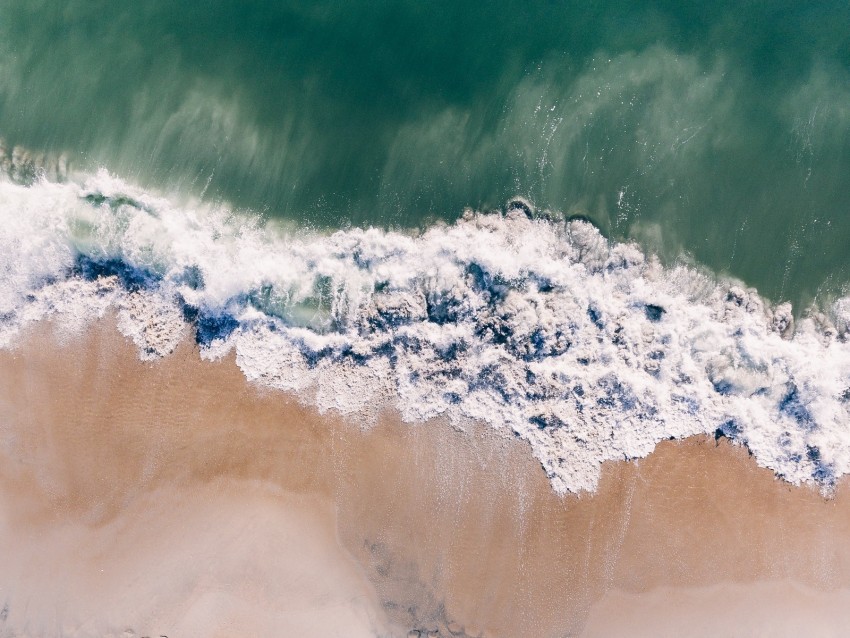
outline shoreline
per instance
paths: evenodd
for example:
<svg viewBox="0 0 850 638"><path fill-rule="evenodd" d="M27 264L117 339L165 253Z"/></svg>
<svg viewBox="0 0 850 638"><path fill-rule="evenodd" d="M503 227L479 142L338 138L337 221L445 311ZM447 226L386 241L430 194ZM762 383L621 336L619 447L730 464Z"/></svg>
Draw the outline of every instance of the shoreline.
<svg viewBox="0 0 850 638"><path fill-rule="evenodd" d="M662 442L646 459L605 463L597 492L558 497L525 443L480 427L461 432L444 423L404 424L388 411L372 427L359 427L334 415L319 415L290 396L248 383L231 358L202 362L193 343L185 339L174 353L156 362L139 362L133 344L117 332L113 319L103 319L61 344L48 323L37 324L15 349L0 351L0 497L2 562L19 561L0 586L8 607L0 629L47 636L63 622L77 635L122 635L119 631L212 635L238 626L242 635L276 635L287 621L302 635L327 635L330 627L341 627L351 635L446 635L467 636L574 635L684 627L677 635L707 635L659 602L673 593L694 603L759 594L783 627L794 627L791 600L810 600L803 611L816 609L824 627L849 619L850 551L840 540L850 535L850 491L843 479L828 500L810 486L793 487L757 465L744 448L704 437ZM58 570L66 588L44 586ZM729 613L726 630L740 626L740 614ZM31 569L20 556L42 557ZM708 619L722 625L723 613Z"/></svg>

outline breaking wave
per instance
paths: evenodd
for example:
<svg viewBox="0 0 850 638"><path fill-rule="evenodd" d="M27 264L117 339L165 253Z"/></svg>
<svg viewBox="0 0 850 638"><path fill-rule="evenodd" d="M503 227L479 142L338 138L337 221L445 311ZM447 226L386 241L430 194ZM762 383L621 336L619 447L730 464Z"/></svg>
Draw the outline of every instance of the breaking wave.
<svg viewBox="0 0 850 638"><path fill-rule="evenodd" d="M795 326L789 304L771 306L753 290L686 265L666 267L633 244L610 242L589 222L536 214L526 202L511 202L504 212L467 212L453 225L437 225L417 234L358 228L325 234L283 227L222 207L197 203L180 206L127 184L105 172L61 183L41 178L32 169L25 179L0 181L0 346L11 348L26 325L49 316L66 329L81 329L93 318L116 312L120 330L134 341L143 360L167 356L191 330L206 359L234 352L240 368L252 382L296 393L319 408L369 419L382 406L393 405L408 422L443 416L460 426L477 420L526 440L558 492L595 489L603 460L645 457L660 440L706 433L729 438L747 446L758 462L793 483L813 481L828 489L850 466L850 299L840 299L824 312L811 312Z"/></svg>

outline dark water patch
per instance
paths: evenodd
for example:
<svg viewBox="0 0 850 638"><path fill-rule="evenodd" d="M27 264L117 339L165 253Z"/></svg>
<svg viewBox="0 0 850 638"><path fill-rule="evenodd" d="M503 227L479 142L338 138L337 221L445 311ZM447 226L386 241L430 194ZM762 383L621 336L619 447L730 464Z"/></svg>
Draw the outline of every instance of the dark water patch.
<svg viewBox="0 0 850 638"><path fill-rule="evenodd" d="M395 345L389 341L384 341L376 346L372 351L373 357L381 357L386 359L392 369L395 369L398 359L398 354Z"/></svg>
<svg viewBox="0 0 850 638"><path fill-rule="evenodd" d="M505 213L520 212L530 219L533 219L535 215L535 211L533 205L529 202L523 199L514 199L509 201L505 209Z"/></svg>
<svg viewBox="0 0 850 638"><path fill-rule="evenodd" d="M637 406L638 400L630 387L611 373L600 378L597 382L597 388L604 394L597 399L597 404L603 407L611 409L616 409L623 412L632 410Z"/></svg>
<svg viewBox="0 0 850 638"><path fill-rule="evenodd" d="M741 433L741 426L736 420L730 419L721 424L715 431L714 436L716 441L723 437L733 440L739 440Z"/></svg>
<svg viewBox="0 0 850 638"><path fill-rule="evenodd" d="M178 301L182 316L187 323L194 324L200 314L200 310L198 307L188 303L180 295L177 300Z"/></svg>
<svg viewBox="0 0 850 638"><path fill-rule="evenodd" d="M149 269L134 266L118 258L95 258L82 254L77 256L71 272L71 276L77 276L89 281L93 281L99 278L116 277L124 288L132 293L155 285L162 278Z"/></svg>
<svg viewBox="0 0 850 638"><path fill-rule="evenodd" d="M580 222L587 223L591 225L598 230L599 230L603 237L606 237L605 233L605 229L601 228L598 221L595 220L591 217L585 214L572 214L567 216L566 221L569 222Z"/></svg>
<svg viewBox="0 0 850 638"><path fill-rule="evenodd" d="M470 287L477 292L483 293L483 295L489 304L494 305L504 300L511 288L515 288L524 282L511 282L506 280L498 274L492 274L482 266L475 262L471 262L466 269L466 275L470 282Z"/></svg>
<svg viewBox="0 0 850 638"><path fill-rule="evenodd" d="M652 304L645 304L645 315L650 321L657 322L661 320L663 316L666 312L665 308L658 305Z"/></svg>
<svg viewBox="0 0 850 638"><path fill-rule="evenodd" d="M493 282L493 279L489 273L480 265L472 261L467 267L466 270L467 275L471 282L471 287L475 290L482 291L489 290Z"/></svg>
<svg viewBox="0 0 850 638"><path fill-rule="evenodd" d="M350 346L346 346L340 350L336 357L337 360L347 360L359 366L366 365L374 356L376 352L369 352L367 353L356 351Z"/></svg>
<svg viewBox="0 0 850 638"><path fill-rule="evenodd" d="M395 333L392 338L392 347L396 347L413 354L419 354L423 349L423 344L422 339L415 335L406 333Z"/></svg>
<svg viewBox="0 0 850 638"><path fill-rule="evenodd" d="M131 197L121 195L113 197L97 192L84 195L83 199L94 206L100 206L105 205L114 211L123 206L127 206L141 210L149 213L153 212L151 208Z"/></svg>
<svg viewBox="0 0 850 638"><path fill-rule="evenodd" d="M787 389L779 404L779 411L795 420L798 424L806 430L813 430L817 425L807 407L801 400L799 390L795 383L789 382L787 385Z"/></svg>
<svg viewBox="0 0 850 638"><path fill-rule="evenodd" d="M712 381L713 389L719 394L725 396L731 395L734 389L734 385L729 381L721 378Z"/></svg>
<svg viewBox="0 0 850 638"><path fill-rule="evenodd" d="M555 290L555 286L550 279L533 273L530 277L535 283L539 292L545 294L553 292Z"/></svg>
<svg viewBox="0 0 850 638"><path fill-rule="evenodd" d="M626 339L624 335L624 327L621 325L617 325L612 332L611 341L613 344L619 347L626 345Z"/></svg>
<svg viewBox="0 0 850 638"><path fill-rule="evenodd" d="M446 293L434 292L426 295L426 309L428 320L439 325L444 325L450 323L456 323L464 312L463 300Z"/></svg>
<svg viewBox="0 0 850 638"><path fill-rule="evenodd" d="M329 347L319 348L321 349L315 349L306 344L302 343L301 354L309 368L314 368L324 359L333 356L333 349Z"/></svg>
<svg viewBox="0 0 850 638"><path fill-rule="evenodd" d="M439 346L435 348L435 351L442 360L447 362L451 361L455 361L468 350L468 344L462 341L453 341L442 347Z"/></svg>
<svg viewBox="0 0 850 638"><path fill-rule="evenodd" d="M487 365L480 370L477 376L470 384L470 391L478 390L491 391L495 391L505 403L510 403L513 396L513 392L510 388L510 382L503 371L496 365Z"/></svg>
<svg viewBox="0 0 850 638"><path fill-rule="evenodd" d="M193 265L185 268L178 281L193 290L203 290L205 286L205 281L202 270L197 266Z"/></svg>
<svg viewBox="0 0 850 638"><path fill-rule="evenodd" d="M822 460L820 448L816 446L806 445L806 456L813 466L812 475L813 479L823 485L834 485L836 480L835 471L831 464L825 463Z"/></svg>
<svg viewBox="0 0 850 638"><path fill-rule="evenodd" d="M233 317L227 313L215 314L201 311L196 314L195 324L196 342L202 346L208 346L213 342L217 340L223 340L230 336L239 326L239 322Z"/></svg>
<svg viewBox="0 0 850 638"><path fill-rule="evenodd" d="M453 392L444 393L444 398L448 403L452 405L456 405L462 402L463 398L457 393Z"/></svg>
<svg viewBox="0 0 850 638"><path fill-rule="evenodd" d="M375 313L367 318L363 329L361 329L361 334L364 335L371 333L379 333L393 330L404 325L410 324L410 319L403 312L395 312L391 310L383 310Z"/></svg>
<svg viewBox="0 0 850 638"><path fill-rule="evenodd" d="M539 414L541 415L536 415L529 418L529 423L541 430L551 430L558 429L566 425L563 420L556 415L550 414Z"/></svg>
<svg viewBox="0 0 850 638"><path fill-rule="evenodd" d="M591 305L587 309L587 314L593 324L600 330L604 329L604 324L602 321L602 317L601 312Z"/></svg>

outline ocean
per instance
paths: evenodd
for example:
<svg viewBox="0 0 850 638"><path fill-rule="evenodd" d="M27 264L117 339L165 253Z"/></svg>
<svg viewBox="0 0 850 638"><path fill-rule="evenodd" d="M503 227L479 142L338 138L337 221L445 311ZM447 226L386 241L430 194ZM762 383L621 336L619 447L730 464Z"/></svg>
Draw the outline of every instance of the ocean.
<svg viewBox="0 0 850 638"><path fill-rule="evenodd" d="M802 311L813 299L839 292L848 279L848 129L848 7L841 3L749 2L745 3L615 2L570 3L501 1L478 7L460 3L372 2L363 5L332 2L62 2L11 0L2 7L0 130L8 143L41 152L62 153L87 171L102 167L134 183L328 230L342 227L425 228L436 220L456 220L465 207L489 211L520 195L540 208L589 216L610 238L634 238L670 262L685 256L713 270L740 278L774 302L790 300Z"/></svg>
<svg viewBox="0 0 850 638"><path fill-rule="evenodd" d="M190 341L203 362L232 361L252 387L293 397L319 414L376 428L390 408L407 425L443 420L462 432L485 426L525 446L558 498L596 493L608 462L643 460L663 441L702 437L743 447L754 461L787 483L834 496L850 466L850 6L845 3L517 2L466 3L285 1L164 2L6 0L0 10L0 346L15 353L47 319L67 345L112 317L144 365L162 365Z"/></svg>

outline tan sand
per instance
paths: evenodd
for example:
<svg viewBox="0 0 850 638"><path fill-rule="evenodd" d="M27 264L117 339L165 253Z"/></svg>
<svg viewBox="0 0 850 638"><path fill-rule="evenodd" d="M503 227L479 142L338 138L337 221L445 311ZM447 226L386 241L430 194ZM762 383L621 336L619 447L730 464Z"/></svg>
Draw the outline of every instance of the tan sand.
<svg viewBox="0 0 850 638"><path fill-rule="evenodd" d="M619 636L634 638L678 638L682 636L714 636L750 638L755 636L776 637L847 636L850 625L850 590L821 591L790 581L779 580L745 583L724 583L703 587L659 587L648 592L635 594L612 590L593 606L589 619L581 635L589 638Z"/></svg>
<svg viewBox="0 0 850 638"><path fill-rule="evenodd" d="M390 414L368 431L301 406L290 397L248 385L231 359L207 364L188 343L161 362L141 363L110 321L103 321L78 340L59 346L43 324L13 352L0 352L0 606L0 634L91 636L108 635L228 636L441 635L536 636L593 635L748 635L774 621L763 635L790 635L804 625L825 634L850 619L850 490L842 486L830 501L808 488L792 488L756 466L744 449L706 439L662 443L647 460L607 464L597 494L559 498L522 442L483 430L461 433L441 423L405 425Z"/></svg>

